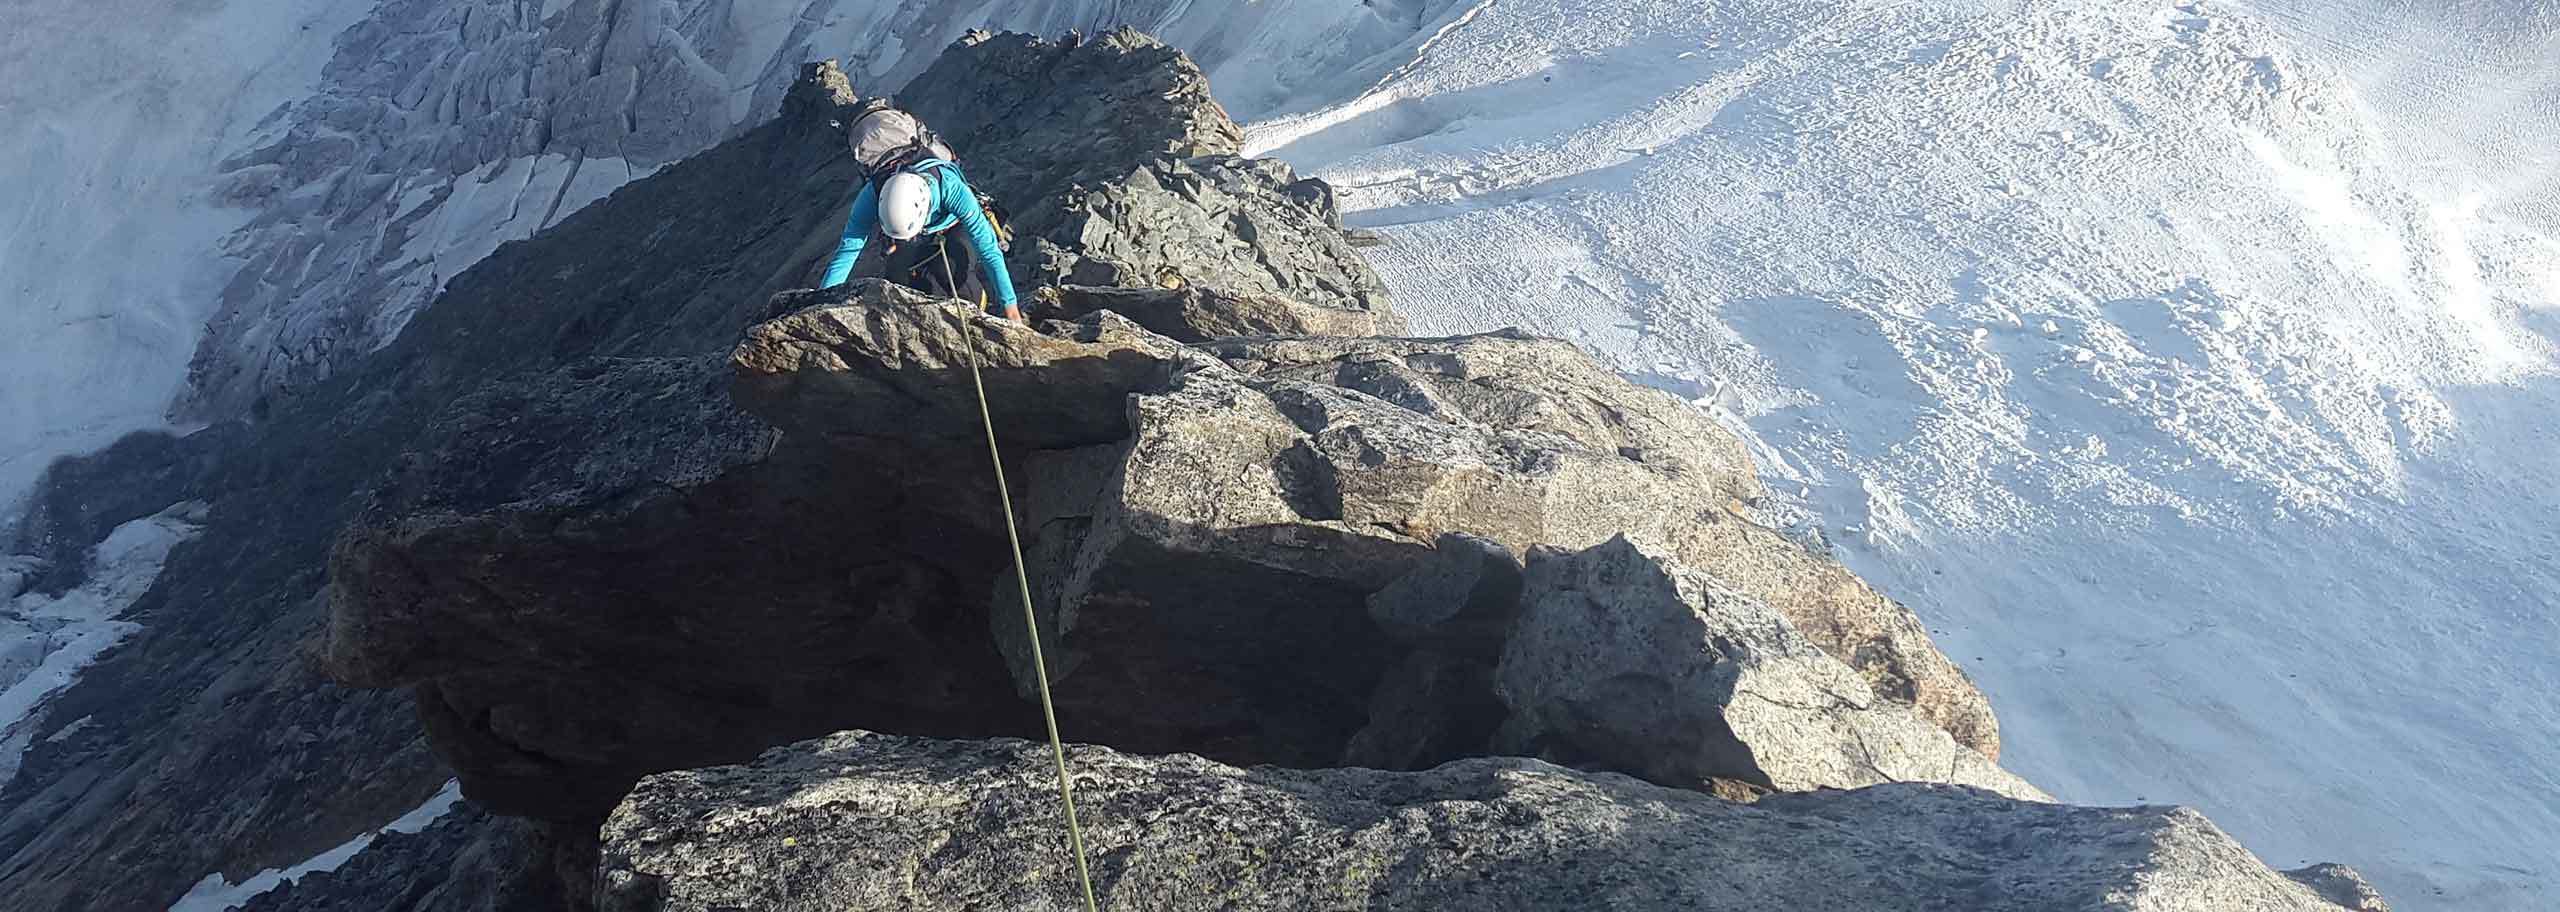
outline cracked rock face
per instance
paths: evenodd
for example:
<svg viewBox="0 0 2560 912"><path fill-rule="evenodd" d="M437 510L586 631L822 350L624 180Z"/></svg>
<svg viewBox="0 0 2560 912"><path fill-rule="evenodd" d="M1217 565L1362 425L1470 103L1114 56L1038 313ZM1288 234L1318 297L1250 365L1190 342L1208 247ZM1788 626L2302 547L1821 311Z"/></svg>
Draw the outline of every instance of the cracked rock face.
<svg viewBox="0 0 2560 912"><path fill-rule="evenodd" d="M2016 798L2042 800L2047 797L1901 704L1879 698L1852 669L1811 645L1770 607L1621 538L1581 552L1541 549L1530 555L1521 619L1511 632L1496 675L1498 695L1513 711L1504 731L1503 746L1621 769L1665 785L1700 789L1710 779L1732 779L1785 791L1846 788L1899 781L1928 781L1973 786Z"/></svg>
<svg viewBox="0 0 2560 912"><path fill-rule="evenodd" d="M1419 773L1227 767L1184 754L1151 758L1079 746L1069 752L1097 892L1105 909L1683 909L1970 910L2149 909L2336 912L2309 890L2268 868L2192 809L2162 807L2103 809L2023 802L1957 786L1902 784L1765 798L1753 805L1520 759L1470 759ZM602 907L613 912L708 912L712 910L975 909L1064 910L1080 908L1044 744L1009 741L957 743L849 732L770 751L750 765L668 773L645 780L603 828Z"/></svg>

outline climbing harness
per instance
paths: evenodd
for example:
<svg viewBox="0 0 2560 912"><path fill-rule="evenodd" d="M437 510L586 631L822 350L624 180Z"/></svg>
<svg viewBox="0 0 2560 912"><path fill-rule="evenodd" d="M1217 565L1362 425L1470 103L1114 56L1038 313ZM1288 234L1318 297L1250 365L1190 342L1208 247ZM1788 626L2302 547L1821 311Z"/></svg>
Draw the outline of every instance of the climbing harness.
<svg viewBox="0 0 2560 912"><path fill-rule="evenodd" d="M1087 861L1038 627L1028 582L1027 569L993 427L989 401L983 385L975 334L964 329L963 340L968 352L973 388L976 394L1013 557L1027 635L1062 804L1086 912L1099 912ZM948 255L941 257L947 288L958 289ZM983 316L983 294L978 307Z"/></svg>

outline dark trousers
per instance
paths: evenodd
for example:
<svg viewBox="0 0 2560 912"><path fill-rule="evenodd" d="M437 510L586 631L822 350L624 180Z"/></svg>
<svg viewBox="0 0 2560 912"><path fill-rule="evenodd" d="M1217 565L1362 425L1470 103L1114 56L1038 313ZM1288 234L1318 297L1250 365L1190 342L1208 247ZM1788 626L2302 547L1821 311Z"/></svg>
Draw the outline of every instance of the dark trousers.
<svg viewBox="0 0 2560 912"><path fill-rule="evenodd" d="M884 259L884 275L888 280L930 293L972 302L983 308L989 303L985 288L974 267L975 260L967 239L948 232L939 232L902 243Z"/></svg>

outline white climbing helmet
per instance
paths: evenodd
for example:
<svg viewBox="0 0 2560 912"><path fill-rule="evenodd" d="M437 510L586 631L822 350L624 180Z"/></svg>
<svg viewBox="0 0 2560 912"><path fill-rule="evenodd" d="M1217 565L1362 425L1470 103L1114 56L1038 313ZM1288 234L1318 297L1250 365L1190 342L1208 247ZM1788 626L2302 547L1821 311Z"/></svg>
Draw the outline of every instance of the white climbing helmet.
<svg viewBox="0 0 2560 912"><path fill-rule="evenodd" d="M900 171L883 182L878 198L878 214L882 230L891 239L902 241L913 239L924 231L931 210L933 193L928 180L922 174Z"/></svg>

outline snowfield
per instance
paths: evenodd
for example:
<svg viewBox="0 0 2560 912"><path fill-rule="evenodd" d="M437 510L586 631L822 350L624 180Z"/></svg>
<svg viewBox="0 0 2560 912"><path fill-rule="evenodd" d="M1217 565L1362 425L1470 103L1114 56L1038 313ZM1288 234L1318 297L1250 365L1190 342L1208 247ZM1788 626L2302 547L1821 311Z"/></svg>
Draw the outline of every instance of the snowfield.
<svg viewBox="0 0 2560 912"><path fill-rule="evenodd" d="M137 0L18 0L1 42L0 226L0 507L49 460L170 419L237 415L386 341L457 271L635 178L768 117L801 60L841 56L866 90L900 84L965 29L1140 26L1198 56L1254 145L1338 184L1352 220L1390 238L1371 253L1418 332L1453 333L1516 325L1574 340L1638 379L1688 396L1747 439L1774 494L1762 512L1915 607L1988 690L2004 722L2008 765L2069 802L2195 804L2278 867L2329 859L2362 867L2404 911L2560 908L2560 500L2560 151L2560 8L2535 0L2479 0L2436 11L2380 0L1002 0L997 1L224 0L169 9ZM195 899L225 905L289 874L235 888L215 877ZM53 639L26 655L80 657ZM113 609L76 619L112 633Z"/></svg>

